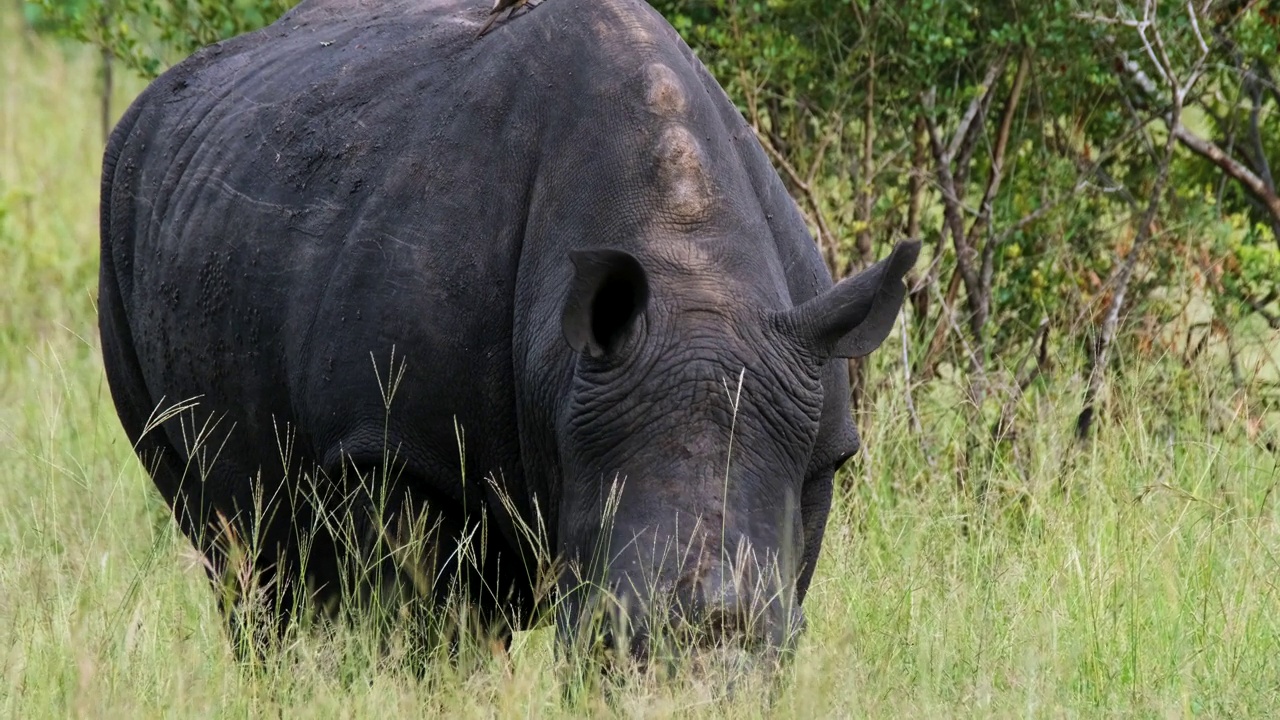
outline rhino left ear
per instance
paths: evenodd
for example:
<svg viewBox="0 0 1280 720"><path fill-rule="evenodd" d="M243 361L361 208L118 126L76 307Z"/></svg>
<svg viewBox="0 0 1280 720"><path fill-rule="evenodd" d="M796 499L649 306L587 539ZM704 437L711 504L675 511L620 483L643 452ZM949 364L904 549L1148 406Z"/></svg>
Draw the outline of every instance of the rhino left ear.
<svg viewBox="0 0 1280 720"><path fill-rule="evenodd" d="M802 345L822 357L855 358L865 356L877 348L890 333L905 295L904 277L916 262L920 249L919 241L900 242L889 256L855 276L844 280L828 291L782 314L781 321Z"/></svg>
<svg viewBox="0 0 1280 720"><path fill-rule="evenodd" d="M634 329L637 319L645 310L650 295L646 271L634 256L624 251L611 249L574 250L569 253L574 269L562 315L562 333L573 351L599 358L616 354Z"/></svg>

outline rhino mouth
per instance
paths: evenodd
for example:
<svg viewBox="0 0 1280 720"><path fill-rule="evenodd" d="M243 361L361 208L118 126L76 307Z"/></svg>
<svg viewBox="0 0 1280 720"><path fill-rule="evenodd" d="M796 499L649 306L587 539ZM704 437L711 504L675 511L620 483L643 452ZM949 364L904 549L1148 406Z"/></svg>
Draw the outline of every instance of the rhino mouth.
<svg viewBox="0 0 1280 720"><path fill-rule="evenodd" d="M608 673L628 668L642 672L690 665L699 672L733 668L758 669L776 667L791 655L805 624L802 610L782 592L739 593L734 589L720 587L712 591L683 582L639 593L625 576L601 587L579 587L564 594L557 620L560 645L572 653L600 665Z"/></svg>
<svg viewBox="0 0 1280 720"><path fill-rule="evenodd" d="M683 677L714 681L719 677L729 689L749 678L756 677L767 680L775 676L793 655L804 620L798 609L784 622L761 622L758 631L746 631L738 623L715 617L643 616L635 623L615 611L609 612L600 601L595 610L561 618L561 645L569 647L578 666L592 669L602 677L618 682L646 678L662 681Z"/></svg>

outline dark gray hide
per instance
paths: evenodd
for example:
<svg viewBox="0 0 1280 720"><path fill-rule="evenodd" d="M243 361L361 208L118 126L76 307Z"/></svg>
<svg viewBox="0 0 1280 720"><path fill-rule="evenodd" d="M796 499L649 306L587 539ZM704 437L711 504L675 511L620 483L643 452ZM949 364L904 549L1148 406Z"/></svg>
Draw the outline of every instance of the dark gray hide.
<svg viewBox="0 0 1280 720"><path fill-rule="evenodd" d="M203 50L153 83L126 114L109 142L103 176L100 320L106 371L122 424L184 530L221 574L232 538L257 548L256 567L285 616L301 588L334 598L349 546L327 528L351 525L360 543L394 537L423 513L439 531L440 550L425 573L388 563L384 575L453 578L489 616L525 624L554 597L535 597L536 556L520 527L545 528L544 542L559 561L562 628L573 634L586 601L609 593L629 610L642 652L645 621L663 607L700 624L779 643L794 625L822 542L835 469L859 447L850 416L844 358L871 352L892 327L917 246L911 245L835 290L800 215L738 112L671 27L640 0L550 0L477 40L488 0L306 1L271 27ZM473 564L452 561L455 538L483 521ZM144 434L149 418L190 398L194 405ZM581 592L583 579L601 578L608 593ZM384 527L372 526L370 508L384 504ZM387 412L384 390L404 370Z"/></svg>

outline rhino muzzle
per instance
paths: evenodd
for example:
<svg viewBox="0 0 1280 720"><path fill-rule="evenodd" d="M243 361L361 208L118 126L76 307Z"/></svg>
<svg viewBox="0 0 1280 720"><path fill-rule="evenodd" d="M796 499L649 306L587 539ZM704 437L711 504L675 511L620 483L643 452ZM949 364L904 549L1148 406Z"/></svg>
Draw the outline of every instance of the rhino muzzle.
<svg viewBox="0 0 1280 720"><path fill-rule="evenodd" d="M660 658L682 657L691 652L735 650L757 657L775 657L791 648L805 622L794 592L795 570L778 561L774 552L766 559L741 549L731 555L710 550L685 558L654 550L659 543L634 543L639 546L619 554L604 574L604 582L585 582L573 577L562 579L563 606L559 622L560 638L565 644L614 661L627 656L643 665Z"/></svg>

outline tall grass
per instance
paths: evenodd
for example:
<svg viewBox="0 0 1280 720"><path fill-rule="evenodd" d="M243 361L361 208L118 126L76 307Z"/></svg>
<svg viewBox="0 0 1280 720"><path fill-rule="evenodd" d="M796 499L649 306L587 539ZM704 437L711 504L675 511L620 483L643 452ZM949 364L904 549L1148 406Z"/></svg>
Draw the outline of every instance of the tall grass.
<svg viewBox="0 0 1280 720"><path fill-rule="evenodd" d="M853 717L1156 716L1269 717L1280 713L1280 533L1276 508L1277 456L1263 444L1276 430L1230 412L1234 392L1224 364L1208 358L1186 367L1164 361L1124 368L1095 443L1080 449L1070 433L1080 394L1069 357L1022 401L1016 439L987 453L967 453L968 431L944 382L916 398L925 437L913 433L894 352L877 356L875 404L861 420L866 452L846 471L806 609L810 624L794 661L774 686L741 686L727 695L723 683L690 674L665 683L631 681L610 692L567 692L548 630L517 634L509 655L493 654L468 673L440 662L422 676L391 666L355 627L300 635L274 664L249 670L236 663L204 575L120 432L100 368L95 320L97 182L100 162L94 56L39 40L22 41L11 13L0 13L0 562L0 715L8 717L278 716L544 716ZM139 85L121 87L118 109Z"/></svg>

